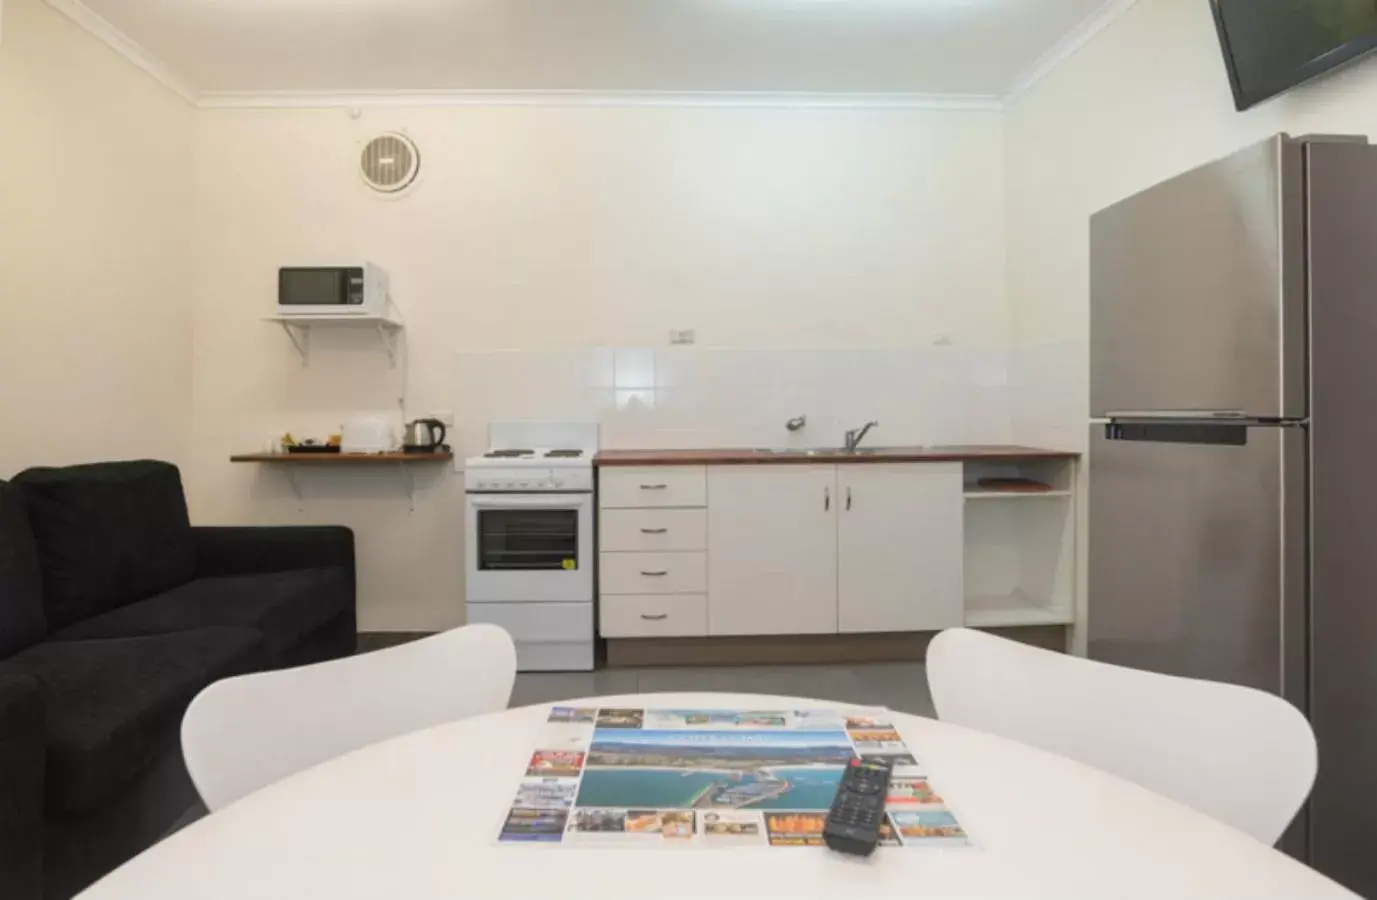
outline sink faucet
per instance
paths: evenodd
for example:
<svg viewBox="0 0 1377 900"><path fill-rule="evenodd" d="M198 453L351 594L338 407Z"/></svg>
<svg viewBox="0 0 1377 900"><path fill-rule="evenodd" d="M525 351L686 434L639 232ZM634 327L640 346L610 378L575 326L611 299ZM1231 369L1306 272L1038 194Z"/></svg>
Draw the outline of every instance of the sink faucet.
<svg viewBox="0 0 1377 900"><path fill-rule="evenodd" d="M861 442L871 429L879 425L878 421L870 421L860 429L850 430L845 433L845 451L849 453L856 452Z"/></svg>

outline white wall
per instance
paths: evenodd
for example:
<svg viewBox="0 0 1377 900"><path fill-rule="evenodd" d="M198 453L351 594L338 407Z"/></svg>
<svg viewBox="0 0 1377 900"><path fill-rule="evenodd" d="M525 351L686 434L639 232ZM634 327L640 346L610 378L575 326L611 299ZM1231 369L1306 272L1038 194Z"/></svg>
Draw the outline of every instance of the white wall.
<svg viewBox="0 0 1377 900"><path fill-rule="evenodd" d="M456 352L466 350L564 350L665 345L670 328L695 328L701 345L742 348L888 348L1002 346L1009 336L1003 272L1003 161L999 113L867 110L589 107L369 109L356 122L344 111L204 111L197 120L195 212L195 400L193 514L202 521L339 521L358 530L361 565L360 623L364 629L428 629L457 624L462 618L462 491L453 473L424 473L414 513L408 511L397 472L362 472L307 476L301 512L281 473L227 463L229 453L258 447L274 432L329 433L350 413L394 410L405 370L409 414L456 408ZM348 261L367 256L389 267L406 318L408 366L393 371L363 333L316 339L310 369L303 370L285 336L258 319L274 305L277 266ZM386 202L366 193L353 170L363 138L394 127L407 129L425 154L422 182L410 197Z"/></svg>
<svg viewBox="0 0 1377 900"><path fill-rule="evenodd" d="M0 58L0 345L0 421L5 423L0 446L0 478L36 464L61 464L103 458L156 457L184 463L189 444L191 391L190 222L193 109L39 0L6 0Z"/></svg>
<svg viewBox="0 0 1377 900"><path fill-rule="evenodd" d="M1088 218L1095 211L1173 175L1275 133L1364 133L1377 138L1377 61L1369 60L1241 114L1235 111L1210 9L1205 0L1139 0L1130 10L1008 108L1005 121L1008 234L1008 295L1019 352L1010 372L1015 385L1015 437L1082 446L1086 439L1089 277Z"/></svg>

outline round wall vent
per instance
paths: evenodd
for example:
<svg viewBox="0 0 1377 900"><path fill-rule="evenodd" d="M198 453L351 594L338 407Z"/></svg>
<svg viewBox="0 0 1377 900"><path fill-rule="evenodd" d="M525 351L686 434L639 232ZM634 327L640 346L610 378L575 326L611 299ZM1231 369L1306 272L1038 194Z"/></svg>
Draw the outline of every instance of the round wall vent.
<svg viewBox="0 0 1377 900"><path fill-rule="evenodd" d="M420 170L420 153L415 143L408 137L399 133L388 133L370 140L363 149L360 161L360 173L365 183L372 189L381 193L394 194L403 190L415 182Z"/></svg>

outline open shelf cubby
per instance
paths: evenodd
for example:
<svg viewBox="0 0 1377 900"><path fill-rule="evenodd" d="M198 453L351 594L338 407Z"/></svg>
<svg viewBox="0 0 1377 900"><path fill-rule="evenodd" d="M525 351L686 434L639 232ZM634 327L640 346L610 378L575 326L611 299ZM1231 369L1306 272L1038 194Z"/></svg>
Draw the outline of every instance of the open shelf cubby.
<svg viewBox="0 0 1377 900"><path fill-rule="evenodd" d="M1074 460L1030 460L966 465L967 502L964 519L965 555L966 625L978 627L999 627L1072 624L1075 611L1075 545ZM1049 491L1033 493L994 490L978 487L979 478L1029 478L1049 486Z"/></svg>

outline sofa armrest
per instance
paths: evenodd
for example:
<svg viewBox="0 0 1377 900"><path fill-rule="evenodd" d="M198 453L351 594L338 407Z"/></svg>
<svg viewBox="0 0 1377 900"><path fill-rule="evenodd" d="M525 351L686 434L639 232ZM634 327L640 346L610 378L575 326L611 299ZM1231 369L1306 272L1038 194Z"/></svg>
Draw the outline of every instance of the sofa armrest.
<svg viewBox="0 0 1377 900"><path fill-rule="evenodd" d="M352 586L355 572L354 537L351 529L341 526L221 527L193 527L197 561L196 577L256 574L306 568L340 567L346 569Z"/></svg>
<svg viewBox="0 0 1377 900"><path fill-rule="evenodd" d="M37 900L43 895L43 827L45 748L45 715L42 685L29 675L0 673L0 886L4 897Z"/></svg>

